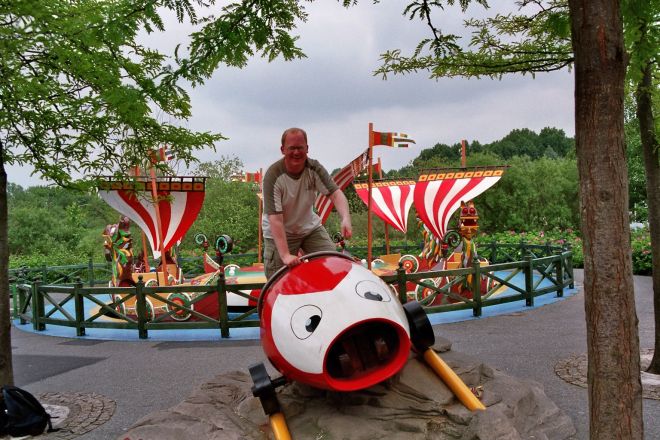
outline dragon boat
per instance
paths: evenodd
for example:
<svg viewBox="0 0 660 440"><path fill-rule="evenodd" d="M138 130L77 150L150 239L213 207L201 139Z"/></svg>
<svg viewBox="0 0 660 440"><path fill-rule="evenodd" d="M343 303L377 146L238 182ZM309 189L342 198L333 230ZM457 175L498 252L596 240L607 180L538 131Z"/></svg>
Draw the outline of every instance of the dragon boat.
<svg viewBox="0 0 660 440"><path fill-rule="evenodd" d="M371 211L388 226L406 234L410 207L415 206L419 226L423 230L424 247L419 255L384 254L372 261L372 270L378 275L394 274L400 263L408 273L455 269L471 267L475 257L481 266L488 266L488 260L479 256L473 239L477 234L479 217L473 199L494 185L503 175L506 166L489 167L468 167L422 170L416 181L411 179L378 179L371 184L362 181L354 182L353 186L361 200L368 206L371 197ZM460 282L454 277L443 277L423 279L421 285L409 282L407 286L408 298L422 301L430 297L427 305L438 305L457 302L464 298L472 298L471 276ZM485 294L495 287L494 281L482 274L480 294ZM454 229L447 228L454 213L459 210L458 228ZM438 289L445 287L445 293L438 293Z"/></svg>
<svg viewBox="0 0 660 440"><path fill-rule="evenodd" d="M204 200L206 177L159 177L139 176L128 182L106 179L99 188L99 196L121 214L118 223L107 225L103 232L105 257L112 265L112 276L108 287L133 287L140 279L146 287L181 285L198 286L217 284L219 275L224 272L227 284L265 283L262 265L240 268L237 264L224 266L208 255L208 241L203 234L198 234L195 239L203 248L204 273L186 281L175 254L176 245L185 235L199 214ZM172 292L165 297L169 301L214 318L219 316L217 300L210 296L197 300L202 293ZM166 313L166 320L184 321L197 319L192 313L182 309L172 310L172 306L151 296L146 298L147 314L149 320ZM129 294L116 293L112 295L112 300L118 312L127 316L137 316L135 297ZM249 299L231 292L227 293L228 308L237 310L255 306L260 291L241 291L255 299ZM133 240L130 229L131 222L138 226L142 233L142 251L136 257L133 253ZM226 253L231 251L232 241L227 235L221 235L215 242L217 252ZM158 263L156 268L151 268L147 254L149 247Z"/></svg>

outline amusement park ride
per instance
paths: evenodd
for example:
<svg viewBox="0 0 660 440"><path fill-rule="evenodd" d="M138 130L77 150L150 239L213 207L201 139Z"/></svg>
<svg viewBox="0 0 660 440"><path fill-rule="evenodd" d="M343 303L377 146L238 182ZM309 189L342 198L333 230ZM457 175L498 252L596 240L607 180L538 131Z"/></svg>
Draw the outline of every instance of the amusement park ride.
<svg viewBox="0 0 660 440"><path fill-rule="evenodd" d="M216 259L208 255L210 244L206 236L197 233L195 240L204 250L204 274L186 281L173 253L174 245L184 236L198 215L204 199L205 178L148 176L135 178L129 183L107 179L99 190L99 195L122 215L118 223L107 226L103 233L106 257L113 265L112 287L131 287L140 279L148 286L207 285L215 283L223 273L228 284L265 283L261 290L244 292L247 298L228 292L228 307L256 307L260 319L262 343L266 356L283 377L271 381L262 363L250 368L254 395L259 397L276 433L286 429L274 389L292 380L335 391L352 391L367 388L396 374L406 364L411 349L419 352L469 409L483 409L483 405L430 347L434 344L433 330L421 305L432 289L409 282L408 301L402 305L396 293L378 276L394 274L400 265L407 273L471 267L478 257L473 239L478 230L478 215L473 199L496 183L504 173L505 167L466 167L426 170L416 179L374 179L369 171L367 181L353 182L359 174L372 169L373 145L397 146L397 142L408 143L413 141L393 133L376 133L369 124L369 149L333 177L342 190L352 183L358 196L368 206L368 258L361 261L345 253L327 252L305 255L303 264L290 269L284 266L267 282L260 263L247 267L222 264L222 256L232 250L232 239L226 235L219 236L214 243ZM406 233L411 206L416 208L418 221L423 229L424 247L419 255L390 254L386 228L386 254L374 259L371 255L371 213L377 215L387 226ZM472 297L471 280L458 281L452 277L423 279L435 287L436 295L428 306L456 301L456 297ZM218 302L211 297L199 298L193 293L169 293L168 301L213 317L219 317ZM148 319L167 313L167 319L182 321L197 319L189 312L170 310L170 304L147 298ZM145 254L134 258L129 224L132 220L142 231L142 248L145 253L148 241L155 259L161 259L156 270L151 270ZM136 315L135 296L117 294L112 301L123 315ZM320 196L316 206L322 221L326 220L332 206ZM448 229L452 214L461 209L457 229ZM481 281L482 294L494 288L485 276ZM337 235L333 240L344 250L344 239ZM447 295L437 295L437 289L447 287ZM288 438L285 433L275 438ZM488 261L477 259L484 266Z"/></svg>
<svg viewBox="0 0 660 440"><path fill-rule="evenodd" d="M504 173L505 167L467 167L423 170L417 179L373 179L369 172L367 181L354 181L355 177L372 167L372 148L379 143L415 142L392 133L373 132L370 126L370 148L333 177L342 190L352 183L358 196L369 207L368 258L361 263L379 276L395 274L400 264L409 273L470 267L477 254L473 239L478 230L478 215L473 199L496 183ZM201 286L216 283L220 274L224 272L227 284L264 283L263 265L259 263L246 267L218 264L223 254L232 251L232 239L224 235L215 240L216 260L208 255L209 242L203 234L196 235L195 240L203 248L204 274L186 281L174 255L175 246L192 226L204 202L206 177L156 176L152 169L151 176L137 176L130 182L108 179L100 186L99 195L121 214L119 222L106 227L103 233L106 259L112 262L113 273L110 287L131 287L140 279L149 287L179 285ZM419 255L389 254L389 242L386 228L386 255L371 258L371 213L375 214L388 226L406 234L411 206L416 208L418 221L423 231L424 247ZM448 294L435 294L425 305L439 305L455 301L461 297L471 298L470 279L459 283L448 277L423 279L421 284L408 283L408 299L424 300L435 291L428 286L440 288L449 284ZM196 293L175 292L168 295L169 301L208 313L213 317L218 317L218 303L211 298L196 300ZM147 297L147 312L150 318L169 313L167 320L196 320L192 313L173 313L167 304ZM245 291L252 299L228 292L228 305L230 309L254 307L260 290ZM135 299L124 299L125 295L117 294L113 299L120 313L136 314ZM138 257L133 255L130 221L142 230L142 253ZM327 219L333 206L326 200L316 203L323 222ZM153 258L161 260L155 270L150 267L146 252L149 246L152 250ZM448 228L453 213L460 209L459 225L455 230ZM494 286L485 275L482 279L482 292L487 292ZM343 252L344 242L341 236L334 239ZM489 264L485 259L479 258L481 266Z"/></svg>

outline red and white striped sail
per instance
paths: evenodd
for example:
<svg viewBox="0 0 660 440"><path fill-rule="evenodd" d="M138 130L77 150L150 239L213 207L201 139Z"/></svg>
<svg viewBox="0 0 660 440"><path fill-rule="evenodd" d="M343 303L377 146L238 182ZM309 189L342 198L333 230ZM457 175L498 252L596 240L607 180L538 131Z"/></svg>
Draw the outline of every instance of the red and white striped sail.
<svg viewBox="0 0 660 440"><path fill-rule="evenodd" d="M148 178L139 178L132 182L125 182L110 180L103 182L99 190L100 197L113 208L133 221L145 234L151 246L154 258L159 258L162 251L167 251L183 237L197 217L204 201L205 191L205 177L162 177L158 176L156 181L157 191L157 199L155 203L152 195L151 182ZM157 208L160 215L161 226L160 231L157 226ZM160 248L162 236L163 249Z"/></svg>
<svg viewBox="0 0 660 440"><path fill-rule="evenodd" d="M415 186L414 195L414 204L420 219L436 237L442 239L447 230L447 226L452 214L460 207L461 201L467 201L473 199L495 184L503 174L505 167L491 167L481 168L460 168L425 171L421 173Z"/></svg>
<svg viewBox="0 0 660 440"><path fill-rule="evenodd" d="M380 180L374 182L372 188L372 212L388 224L400 231L407 232L407 224L408 214L413 202L413 196L415 185L415 181L409 180ZM368 206L368 184L363 182L353 184L356 192L362 201Z"/></svg>
<svg viewBox="0 0 660 440"><path fill-rule="evenodd" d="M350 185L353 181L361 172L365 170L368 165L368 148L356 158L343 168L336 174L332 178L341 191ZM322 194L318 194L314 205L314 209L321 219L321 223L324 224L331 212L334 205L330 198Z"/></svg>

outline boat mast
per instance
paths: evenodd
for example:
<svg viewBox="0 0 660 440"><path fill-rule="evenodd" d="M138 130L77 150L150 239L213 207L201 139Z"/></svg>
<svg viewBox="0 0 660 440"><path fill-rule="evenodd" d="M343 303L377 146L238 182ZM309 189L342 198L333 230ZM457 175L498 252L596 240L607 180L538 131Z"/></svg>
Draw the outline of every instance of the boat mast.
<svg viewBox="0 0 660 440"><path fill-rule="evenodd" d="M151 188L153 201L155 210L158 235L161 258L160 271L163 275L165 286L169 285L169 276L164 245L164 241L161 218L159 206L159 202L157 188L156 175L154 167L155 158L152 158L152 162L150 168Z"/></svg>

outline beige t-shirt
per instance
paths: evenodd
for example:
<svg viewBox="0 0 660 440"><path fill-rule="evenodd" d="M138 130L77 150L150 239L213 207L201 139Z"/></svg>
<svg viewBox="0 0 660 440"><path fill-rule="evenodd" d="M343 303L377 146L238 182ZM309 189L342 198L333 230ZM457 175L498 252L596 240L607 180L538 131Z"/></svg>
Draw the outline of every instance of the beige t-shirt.
<svg viewBox="0 0 660 440"><path fill-rule="evenodd" d="M284 228L288 238L300 238L305 236L322 224L319 216L312 210L318 192L324 195L330 195L338 188L324 167L316 160L308 159L302 173L298 176L292 176L286 172L283 158L269 167L264 177L263 184L263 197L264 213L262 221L263 234L265 238L273 238L271 233L268 216L274 214L283 214Z"/></svg>

